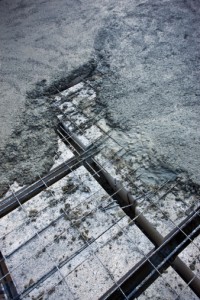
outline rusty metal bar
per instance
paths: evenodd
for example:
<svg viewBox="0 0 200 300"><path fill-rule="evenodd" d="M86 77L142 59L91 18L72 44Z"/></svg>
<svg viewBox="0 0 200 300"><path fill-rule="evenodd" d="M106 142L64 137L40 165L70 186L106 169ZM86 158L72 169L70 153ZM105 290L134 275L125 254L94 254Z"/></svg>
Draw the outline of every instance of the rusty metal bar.
<svg viewBox="0 0 200 300"><path fill-rule="evenodd" d="M0 284L2 284L6 297L4 298L3 297L3 296L4 295L0 295L0 297L2 296L2 299L13 299L17 299L18 298L18 294L15 286L12 279L7 267L5 261L1 252L0 250Z"/></svg>

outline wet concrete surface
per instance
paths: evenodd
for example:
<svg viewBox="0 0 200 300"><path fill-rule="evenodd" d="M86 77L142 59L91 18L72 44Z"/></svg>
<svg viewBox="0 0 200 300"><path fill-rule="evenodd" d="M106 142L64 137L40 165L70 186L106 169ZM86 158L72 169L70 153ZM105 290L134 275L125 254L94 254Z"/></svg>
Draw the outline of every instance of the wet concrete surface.
<svg viewBox="0 0 200 300"><path fill-rule="evenodd" d="M43 174L50 168L56 149L55 127L57 122L50 101L49 94L57 89L63 89L80 74L88 74L92 72L100 74L95 83L98 95L98 103L107 107L107 119L114 126L129 132L138 132L145 147L155 149L155 155L161 157L166 164L186 170L195 182L200 183L199 163L200 157L199 105L200 101L199 66L200 56L199 52L200 2L196 0L162 1L119 1L109 0L95 1L49 0L29 1L15 0L0 0L0 64L1 99L0 114L1 157L0 184L1 193L7 189L8 183L17 179L23 184L35 179L38 174Z"/></svg>

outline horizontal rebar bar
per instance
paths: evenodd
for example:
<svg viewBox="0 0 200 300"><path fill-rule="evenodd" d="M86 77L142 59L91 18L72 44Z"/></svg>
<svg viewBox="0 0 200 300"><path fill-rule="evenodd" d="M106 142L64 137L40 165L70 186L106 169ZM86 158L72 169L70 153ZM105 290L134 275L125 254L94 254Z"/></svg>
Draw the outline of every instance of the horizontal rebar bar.
<svg viewBox="0 0 200 300"><path fill-rule="evenodd" d="M46 187L43 181L47 182L48 182L48 185L51 185L57 181L71 172L70 168L74 168L74 165L75 159L71 157L64 165L64 163L59 166L51 171L49 174L44 177L43 176L43 180L39 180L26 188L27 189L20 189L20 190L16 192L16 197L13 195L11 195L0 202L0 218L4 216L10 212L18 207L19 207L19 202L22 204L29 200L31 198L35 196L45 189ZM78 162L75 166L77 169L79 165L79 163ZM69 167L66 166L67 163ZM16 198L17 196L18 200Z"/></svg>
<svg viewBox="0 0 200 300"><path fill-rule="evenodd" d="M98 147L94 146L95 150L93 153L90 148L86 146L85 151L82 152L80 156L75 156L69 159L52 170L45 176L27 187L22 188L13 195L13 194L4 199L0 203L0 218L4 216L15 209L19 207L19 206L38 194L42 191L46 189L47 186L50 186L75 170L82 165L84 160L88 159L93 154L97 152L98 154Z"/></svg>
<svg viewBox="0 0 200 300"><path fill-rule="evenodd" d="M0 250L0 277L4 278L1 281L0 279L0 284L2 284L4 288L6 296L7 297L9 297L8 299L13 299L17 297L18 295L17 291L10 275L8 271L8 269L5 262L2 258L4 258ZM6 299L8 298L4 298Z"/></svg>

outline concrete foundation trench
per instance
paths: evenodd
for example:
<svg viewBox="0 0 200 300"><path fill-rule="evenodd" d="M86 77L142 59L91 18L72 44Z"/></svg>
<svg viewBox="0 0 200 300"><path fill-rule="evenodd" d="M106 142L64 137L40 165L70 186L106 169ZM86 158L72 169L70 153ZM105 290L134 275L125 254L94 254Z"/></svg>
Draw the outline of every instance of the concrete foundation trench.
<svg viewBox="0 0 200 300"><path fill-rule="evenodd" d="M0 248L1 252L0 263L0 299L29 299L34 300L57 299L61 300L76 299L200 299L200 265L199 261L200 239L199 187L190 181L185 173L175 166L170 168L160 159L152 159L152 147L144 147L143 138L137 131L125 133L110 126L107 120L107 110L98 103L98 96L95 83L99 74L84 77L80 77L69 86L52 91L45 99L56 114L54 140L56 136L57 146L52 156L53 164L50 171L46 172L41 176L39 164L33 183L22 186L17 178L0 201ZM48 140L48 131L43 133ZM30 135L30 143L34 142Z"/></svg>

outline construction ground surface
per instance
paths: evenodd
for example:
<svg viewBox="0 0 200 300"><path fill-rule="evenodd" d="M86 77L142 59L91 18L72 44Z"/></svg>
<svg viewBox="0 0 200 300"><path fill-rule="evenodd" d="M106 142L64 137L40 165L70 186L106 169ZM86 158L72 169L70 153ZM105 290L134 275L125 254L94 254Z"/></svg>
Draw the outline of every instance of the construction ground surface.
<svg viewBox="0 0 200 300"><path fill-rule="evenodd" d="M200 2L196 0L163 1L159 0L94 0L83 1L63 0L28 0L0 0L0 132L0 197L4 198L11 192L32 183L49 172L55 164L70 157L70 152L64 148L55 130L58 124L59 109L71 114L71 108L66 90L72 86L78 88L77 101L82 100L79 109L83 109L92 103L92 117L102 116L104 126L114 130L114 137L127 151L131 151L132 155L127 157L126 162L134 170L139 170L137 174L145 185L154 190L165 182L174 182L179 175L187 188L176 188L162 204L162 210L177 225L192 206L193 210L199 200L200 170L200 81L200 33ZM10 257L9 266L15 270L14 264L20 265L29 249L23 250L24 233L17 229L23 224L22 219L27 225L27 238L31 238L32 223L25 218L34 218L34 214L44 210L41 202L49 201L50 210L46 212L45 218L49 221L50 216L55 218L63 207L58 206L56 212L51 204L53 194L57 193L61 199L65 191L65 186L72 180L69 178L52 187L51 195L46 191L35 202L27 202L26 217L23 211L17 210L1 220L2 235L0 247L4 255ZM130 251L129 241L122 241L124 236L118 236L116 231L112 236L111 245L108 239L100 248L102 260L109 259L109 247L114 248L118 259L117 253L124 253L136 263L141 254L137 251ZM98 187L87 172L80 168L71 184L79 187L72 196L76 207L81 192L84 198L95 192ZM94 270L99 263L94 256L94 266L91 259L85 267L81 264L81 277L77 288L72 284L76 275L68 272L70 267L65 265L61 273L69 277L70 295L80 296L94 298L93 291L85 290L85 286L80 286L87 268ZM38 271L29 275L26 270L16 268L16 275L13 271L14 279L18 278L18 292L22 291L49 271L39 268L40 264L38 259ZM174 299L174 289L177 297L181 292L182 299L191 299L190 290L184 289L183 283L178 281L172 269L168 269L169 274L164 274L171 289L166 287L170 298ZM192 244L181 254L186 263L199 274L198 248L200 243L197 239L196 248ZM88 223L78 230L82 233L100 236L102 227L95 229L101 223L108 227L111 219L100 212L96 212L100 223L94 224L95 217L90 220L94 233L91 233ZM147 217L164 236L172 229L167 222L163 228L163 218L156 209L148 210ZM163 285L158 281L156 286L149 289L142 299L165 299L165 292L158 293L159 286ZM122 257L120 266L110 265L115 281L120 278L121 269L128 270L130 260ZM111 285L100 266L99 270L102 280L99 291L95 290L99 298ZM142 249L150 250L152 245L145 237L140 236ZM65 260L62 248L51 250L58 259ZM85 242L76 236L75 246L79 251ZM121 218L124 213L118 206L112 213ZM87 133L90 138L99 134L98 130ZM22 254L17 255L17 263L13 257L19 247ZM40 297L33 288L30 298ZM86 187L76 180L85 177ZM106 198L106 193L100 190L99 199ZM137 231L128 226L128 230L137 237ZM60 282L60 274L55 273L55 282ZM58 242L68 247L66 240L63 238ZM44 226L42 216L41 221L37 221L38 226ZM50 297L47 290L47 299L57 299L54 295ZM187 210L183 204L182 199L186 197ZM55 232L63 226L61 219ZM35 243L36 251L35 255L40 258L39 251ZM76 258L72 270L80 263ZM125 226L129 219L124 216L123 221ZM87 185L92 186L91 191L87 190ZM60 295L61 285L56 292ZM86 252L81 260L88 257ZM117 176L118 172L114 170L113 175ZM17 221L14 226L12 217ZM69 226L72 235L74 230ZM17 239L13 240L12 232ZM66 107L61 105L67 101ZM110 142L110 148L115 146ZM55 238L56 233L49 238Z"/></svg>

